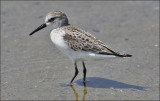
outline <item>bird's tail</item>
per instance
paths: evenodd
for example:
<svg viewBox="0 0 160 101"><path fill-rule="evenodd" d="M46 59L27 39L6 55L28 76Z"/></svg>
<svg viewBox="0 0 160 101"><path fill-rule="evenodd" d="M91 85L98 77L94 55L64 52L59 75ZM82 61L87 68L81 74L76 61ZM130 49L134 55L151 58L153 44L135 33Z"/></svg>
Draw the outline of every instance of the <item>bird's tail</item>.
<svg viewBox="0 0 160 101"><path fill-rule="evenodd" d="M101 52L99 52L99 54L108 55L113 55L119 57L132 57L132 55L128 54L122 54L114 52L114 53Z"/></svg>
<svg viewBox="0 0 160 101"><path fill-rule="evenodd" d="M132 57L132 55L128 54L116 54L116 56L123 57Z"/></svg>

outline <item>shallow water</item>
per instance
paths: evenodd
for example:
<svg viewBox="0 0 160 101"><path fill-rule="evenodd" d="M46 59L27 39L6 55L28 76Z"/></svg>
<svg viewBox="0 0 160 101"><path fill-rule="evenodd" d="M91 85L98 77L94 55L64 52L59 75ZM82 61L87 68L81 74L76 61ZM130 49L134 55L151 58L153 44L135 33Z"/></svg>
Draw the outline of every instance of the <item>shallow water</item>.
<svg viewBox="0 0 160 101"><path fill-rule="evenodd" d="M159 26L159 1L66 1L1 1L1 99L4 100L84 100L155 100L159 100ZM121 58L90 61L85 62L87 70L87 81L86 86L82 83L83 73L82 63L78 62L79 75L75 78L73 86L66 86L70 81L74 74L74 68L72 63L67 56L63 55L52 43L50 39L50 27L43 30L30 37L29 33L44 22L45 14L52 10L59 10L66 13L69 19L70 23L83 29L89 32L108 45L109 47L122 53L132 54L134 56L130 58Z"/></svg>

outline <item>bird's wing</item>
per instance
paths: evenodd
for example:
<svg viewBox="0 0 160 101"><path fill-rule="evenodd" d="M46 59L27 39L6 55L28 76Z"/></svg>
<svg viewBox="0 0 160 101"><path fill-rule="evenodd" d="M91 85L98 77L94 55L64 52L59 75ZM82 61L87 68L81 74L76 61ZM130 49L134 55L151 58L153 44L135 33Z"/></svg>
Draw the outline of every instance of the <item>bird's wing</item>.
<svg viewBox="0 0 160 101"><path fill-rule="evenodd" d="M83 51L95 53L100 54L108 55L123 56L118 52L116 52L110 49L101 41L95 38L95 37L88 33L84 31L73 26L66 26L64 27L65 33L64 39L66 43L67 43L69 47L75 51Z"/></svg>

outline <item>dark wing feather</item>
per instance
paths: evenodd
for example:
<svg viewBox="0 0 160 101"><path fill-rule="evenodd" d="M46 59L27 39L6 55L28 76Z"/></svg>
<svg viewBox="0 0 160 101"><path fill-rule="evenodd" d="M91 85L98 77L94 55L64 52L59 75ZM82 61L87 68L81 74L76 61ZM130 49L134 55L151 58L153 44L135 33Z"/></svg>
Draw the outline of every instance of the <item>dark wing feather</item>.
<svg viewBox="0 0 160 101"><path fill-rule="evenodd" d="M65 33L64 39L66 43L67 43L69 47L75 51L81 51L81 50L94 53L106 55L113 55L121 57L128 57L132 56L128 54L123 54L123 55L118 52L116 52L110 49L101 41L95 38L95 37L88 33L73 26L65 26L64 28L66 35Z"/></svg>

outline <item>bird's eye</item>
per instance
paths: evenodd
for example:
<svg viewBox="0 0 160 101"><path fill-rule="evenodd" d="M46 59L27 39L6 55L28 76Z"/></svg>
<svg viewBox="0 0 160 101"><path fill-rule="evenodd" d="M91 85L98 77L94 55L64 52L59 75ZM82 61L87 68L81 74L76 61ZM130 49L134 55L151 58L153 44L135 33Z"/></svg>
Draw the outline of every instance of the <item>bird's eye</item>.
<svg viewBox="0 0 160 101"><path fill-rule="evenodd" d="M50 22L55 20L55 18L50 18L48 21Z"/></svg>

